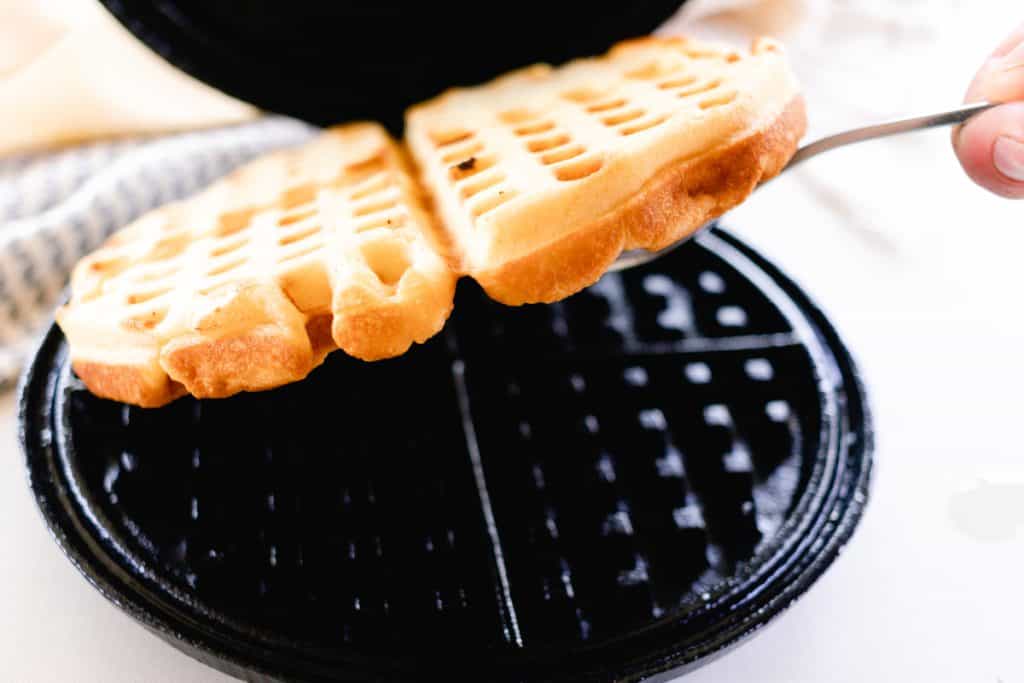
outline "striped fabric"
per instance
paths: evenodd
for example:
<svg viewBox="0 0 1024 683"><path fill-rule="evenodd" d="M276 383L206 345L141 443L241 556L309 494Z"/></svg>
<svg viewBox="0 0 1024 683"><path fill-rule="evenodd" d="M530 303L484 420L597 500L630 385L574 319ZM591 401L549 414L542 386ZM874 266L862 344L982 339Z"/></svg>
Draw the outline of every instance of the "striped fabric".
<svg viewBox="0 0 1024 683"><path fill-rule="evenodd" d="M153 207L190 195L245 161L271 149L298 144L310 138L316 130L303 123L280 117L269 117L247 124L165 137L89 144L53 153L0 158L0 390L12 388L37 335L50 322L54 308L59 303L72 266L82 256L97 247L109 234Z"/></svg>

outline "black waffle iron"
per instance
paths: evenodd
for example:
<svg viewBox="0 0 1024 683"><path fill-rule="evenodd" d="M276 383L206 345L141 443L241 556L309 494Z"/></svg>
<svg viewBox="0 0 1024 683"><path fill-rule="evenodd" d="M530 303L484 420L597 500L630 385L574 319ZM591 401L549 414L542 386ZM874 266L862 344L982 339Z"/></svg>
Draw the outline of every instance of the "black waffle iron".
<svg viewBox="0 0 1024 683"><path fill-rule="evenodd" d="M857 371L829 323L799 289L753 251L717 227L650 265L606 277L595 286L556 305L509 308L490 302L470 280L460 283L454 316L442 334L396 359L367 365L336 352L305 381L268 392L210 401L183 400L150 411L92 397L70 371L65 341L56 327L46 336L22 384L21 424L31 486L52 534L71 561L107 598L166 641L220 670L251 680L558 680L638 680L662 671L692 668L748 637L788 606L820 576L850 537L865 504L872 449L871 425ZM135 3L110 1L120 17ZM160 11L193 3L148 3Z"/></svg>

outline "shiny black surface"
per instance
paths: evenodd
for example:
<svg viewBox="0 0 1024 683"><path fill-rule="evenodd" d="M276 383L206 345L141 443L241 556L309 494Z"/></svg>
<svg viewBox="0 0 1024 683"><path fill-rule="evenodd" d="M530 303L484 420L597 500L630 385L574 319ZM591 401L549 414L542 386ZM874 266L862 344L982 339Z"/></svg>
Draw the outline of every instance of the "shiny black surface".
<svg viewBox="0 0 1024 683"><path fill-rule="evenodd" d="M851 533L866 499L872 435L855 369L826 321L781 274L717 229L642 269L615 275L561 304L510 309L488 301L470 282L461 283L455 314L444 334L399 359L367 365L336 353L306 381L277 390L218 401L182 400L160 410L142 410L98 399L86 393L67 368L64 342L56 330L45 340L23 388L22 426L32 485L45 517L61 546L94 585L152 630L196 657L239 676L314 680L424 679L462 674L481 680L630 680L675 666L693 666L752 633L790 603L826 568Z"/></svg>
<svg viewBox="0 0 1024 683"><path fill-rule="evenodd" d="M513 6L488 3L426 3L379 0L368 2L309 0L249 0L230 2L199 0L102 0L104 5L136 36L174 65L222 91L266 109L324 125L365 118L384 122L399 131L404 108L454 86L480 83L511 69L542 61L557 63L582 55L599 54L616 41L649 33L681 6L680 0L637 0L615 3L519 0Z"/></svg>

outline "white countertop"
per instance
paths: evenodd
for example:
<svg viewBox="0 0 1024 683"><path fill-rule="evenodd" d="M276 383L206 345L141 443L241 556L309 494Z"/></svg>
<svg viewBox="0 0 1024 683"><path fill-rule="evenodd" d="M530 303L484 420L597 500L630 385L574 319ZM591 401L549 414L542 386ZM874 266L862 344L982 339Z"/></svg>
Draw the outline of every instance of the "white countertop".
<svg viewBox="0 0 1024 683"><path fill-rule="evenodd" d="M689 683L748 681L771 683L894 681L902 682L1024 681L1024 580L1024 450L1019 434L1024 415L1024 328L1020 292L1024 291L1024 205L991 198L965 181L948 150L948 133L939 131L835 153L767 186L726 222L768 254L812 293L831 315L864 370L878 430L874 488L866 516L844 553L808 594L754 639L685 679ZM151 636L92 589L63 556L48 535L28 491L16 442L15 399L0 395L0 579L0 679L16 681L218 681L227 679ZM925 57L890 62L872 78L887 84L905 82L899 102L872 109L895 113L915 102L918 109L955 103L982 55L1024 15L1011 8L970 13L964 2L912 2L947 12L955 26L930 37Z"/></svg>

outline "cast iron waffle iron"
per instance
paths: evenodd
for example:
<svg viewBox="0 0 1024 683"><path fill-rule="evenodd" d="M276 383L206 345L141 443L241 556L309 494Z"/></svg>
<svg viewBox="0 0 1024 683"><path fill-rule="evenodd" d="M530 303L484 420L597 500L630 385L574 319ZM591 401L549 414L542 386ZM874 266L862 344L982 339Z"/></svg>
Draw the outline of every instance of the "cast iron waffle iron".
<svg viewBox="0 0 1024 683"><path fill-rule="evenodd" d="M461 284L455 314L443 335L395 360L367 365L336 352L308 380L273 391L214 401L184 399L160 410L143 410L91 397L69 370L65 342L56 327L46 337L22 387L22 426L31 485L53 535L71 561L106 597L171 644L224 671L255 680L634 680L674 667L693 667L755 632L804 592L838 554L861 516L871 464L871 426L855 367L825 317L781 273L727 233L713 229L654 264L616 275L557 305L508 308L491 302L467 280Z"/></svg>

